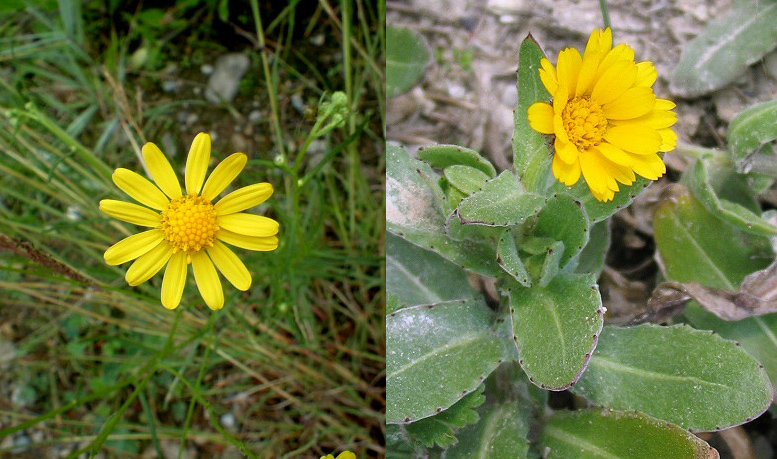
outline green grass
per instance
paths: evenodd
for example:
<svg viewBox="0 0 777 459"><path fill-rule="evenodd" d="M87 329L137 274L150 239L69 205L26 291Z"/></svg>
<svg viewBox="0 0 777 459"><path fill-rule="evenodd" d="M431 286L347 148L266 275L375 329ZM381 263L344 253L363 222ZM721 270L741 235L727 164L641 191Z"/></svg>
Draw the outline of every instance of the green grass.
<svg viewBox="0 0 777 459"><path fill-rule="evenodd" d="M384 456L382 423L384 407L384 165L383 149L385 100L382 70L385 3L320 1L316 6L291 1L280 10L253 0L240 9L235 1L178 2L165 9L166 27L152 28L145 23L160 12L124 10L120 2L61 2L31 2L24 10L0 11L0 140L0 341L13 343L14 354L7 371L0 371L0 437L29 438L34 442L23 451L3 446L0 457L35 456L93 457L137 458L150 449L160 455L175 446L207 459L238 451L246 457L314 457L348 449L363 457ZM143 173L138 149L148 140L161 145L166 132L172 135L174 149L185 152L196 132L175 122L178 111L196 112L206 126L211 119L220 134L243 124L252 97L267 115L253 130L249 164L233 187L269 180L277 191L259 210L281 222L280 249L265 253L235 250L253 274L253 287L242 293L225 283L226 308L215 313L205 306L190 276L181 306L174 313L163 308L159 300L160 275L134 289L122 279L128 265L109 267L103 260L104 249L138 229L100 214L96 203L105 198L128 200L110 181L112 170L121 166ZM253 54L246 85L232 105L214 107L193 91L206 83L198 68L222 52L249 49ZM304 93L309 106L339 90L346 94L349 114L342 124L319 139L326 146L323 154L308 153L316 118L305 118L289 106L293 90ZM189 90L171 96L159 90L163 62L181 62L181 78ZM213 140L216 161L235 151L227 134ZM325 34L327 44L320 50L307 44L314 34ZM130 62L134 52L144 47L151 51L145 63ZM241 31L224 43L216 31L232 28ZM183 168L184 154L171 158L177 171ZM224 414L234 415L236 423L222 424ZM320 62L329 55L343 56L339 61Z"/></svg>

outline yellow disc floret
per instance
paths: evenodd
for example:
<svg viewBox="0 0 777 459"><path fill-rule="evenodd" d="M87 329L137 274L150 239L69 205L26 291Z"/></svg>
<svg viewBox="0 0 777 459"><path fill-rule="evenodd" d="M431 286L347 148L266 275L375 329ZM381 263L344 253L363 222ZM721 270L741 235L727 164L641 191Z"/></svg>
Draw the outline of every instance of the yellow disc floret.
<svg viewBox="0 0 777 459"><path fill-rule="evenodd" d="M607 127L608 123L606 116L600 105L590 100L589 97L583 96L572 99L569 101L563 110L561 115L563 124L569 139L580 151L585 151L591 146L598 145L601 141Z"/></svg>
<svg viewBox="0 0 777 459"><path fill-rule="evenodd" d="M216 234L219 229L215 207L209 200L197 195L186 195L171 201L169 205L161 214L161 227L165 238L172 246L175 252L181 251L188 252L197 252L206 247L212 247L216 239Z"/></svg>

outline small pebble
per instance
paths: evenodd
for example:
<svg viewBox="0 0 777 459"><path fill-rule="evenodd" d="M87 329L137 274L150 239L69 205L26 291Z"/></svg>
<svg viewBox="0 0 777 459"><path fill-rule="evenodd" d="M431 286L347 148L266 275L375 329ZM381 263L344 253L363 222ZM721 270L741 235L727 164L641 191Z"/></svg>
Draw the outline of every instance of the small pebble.
<svg viewBox="0 0 777 459"><path fill-rule="evenodd" d="M315 46L320 46L324 44L325 38L324 34L319 34L312 36L310 39L310 43Z"/></svg>
<svg viewBox="0 0 777 459"><path fill-rule="evenodd" d="M256 124L263 118L262 112L259 110L253 110L248 114L248 119L251 123Z"/></svg>
<svg viewBox="0 0 777 459"><path fill-rule="evenodd" d="M236 426L236 419L233 413L226 413L220 416L220 423L223 427L229 431L234 431Z"/></svg>
<svg viewBox="0 0 777 459"><path fill-rule="evenodd" d="M292 96L291 101L293 108L301 114L304 113L306 107L301 95L297 94L296 94Z"/></svg>
<svg viewBox="0 0 777 459"><path fill-rule="evenodd" d="M208 76L212 74L214 70L214 69L213 65L207 64L203 64L200 69L202 74Z"/></svg>
<svg viewBox="0 0 777 459"><path fill-rule="evenodd" d="M164 92L174 92L180 88L181 84L179 81L173 80L166 80L162 82L162 88Z"/></svg>

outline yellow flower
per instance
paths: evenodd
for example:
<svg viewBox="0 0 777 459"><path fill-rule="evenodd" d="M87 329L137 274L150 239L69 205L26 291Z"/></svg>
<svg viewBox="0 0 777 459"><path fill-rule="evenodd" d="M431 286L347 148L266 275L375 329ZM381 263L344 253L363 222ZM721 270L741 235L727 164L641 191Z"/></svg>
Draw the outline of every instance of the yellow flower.
<svg viewBox="0 0 777 459"><path fill-rule="evenodd" d="M209 178L205 181L211 153L211 140L209 134L201 133L194 138L187 160L185 172L186 196L182 192L180 184L169 162L155 144L149 142L143 146L142 151L147 168L156 185L140 175L125 168L116 169L112 177L115 184L129 196L146 207L127 202L106 199L100 202L100 210L114 218L137 225L154 228L126 238L109 248L103 256L109 265L118 265L135 259L124 277L130 286L136 286L150 279L166 265L161 291L161 302L167 309L174 309L179 305L186 281L188 264L192 264L195 280L202 297L211 309L222 309L224 302L223 290L216 268L238 289L244 291L250 287L252 280L251 275L243 263L224 243L250 250L271 251L278 247L278 223L270 218L241 212L263 202L273 194L273 186L268 183L257 183L233 191L213 205L212 201L241 173L248 159L244 153L234 153L216 166Z"/></svg>
<svg viewBox="0 0 777 459"><path fill-rule="evenodd" d="M345 451L338 455L336 459L355 459L356 457L354 453L349 451ZM321 456L320 459L335 459L333 455L331 454L330 454L325 456Z"/></svg>
<svg viewBox="0 0 777 459"><path fill-rule="evenodd" d="M536 103L529 107L528 116L530 126L539 133L555 135L552 169L554 176L562 183L568 186L575 185L582 174L593 196L600 201L610 201L619 189L617 182L630 186L635 180L635 173L653 181L665 174L666 168L658 152L668 152L675 148L677 136L670 128L677 120L676 114L671 111L676 105L669 100L657 99L652 89L658 75L651 62L634 63L634 51L627 45L621 44L613 48L611 29L603 30L596 30L591 34L582 58L576 49L567 48L560 53L555 69L547 59L542 59L539 75L543 84L553 98L552 103Z"/></svg>

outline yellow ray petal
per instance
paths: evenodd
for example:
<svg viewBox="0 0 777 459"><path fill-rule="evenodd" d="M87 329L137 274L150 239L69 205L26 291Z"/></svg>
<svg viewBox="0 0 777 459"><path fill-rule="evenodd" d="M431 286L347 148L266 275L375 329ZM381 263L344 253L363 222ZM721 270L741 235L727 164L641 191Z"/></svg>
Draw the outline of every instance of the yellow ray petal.
<svg viewBox="0 0 777 459"><path fill-rule="evenodd" d="M608 174L612 177L617 181L625 185L631 185L636 179L635 175L633 171L630 167L617 164L613 162L609 161L604 161L605 166Z"/></svg>
<svg viewBox="0 0 777 459"><path fill-rule="evenodd" d="M572 164L566 164L556 156L553 157L552 167L553 175L563 184L567 186L571 186L577 183L581 174L581 170L579 161L576 161Z"/></svg>
<svg viewBox="0 0 777 459"><path fill-rule="evenodd" d="M135 259L147 253L158 245L163 240L164 235L161 229L152 229L128 237L118 242L105 251L104 257L107 264L112 265L118 265Z"/></svg>
<svg viewBox="0 0 777 459"><path fill-rule="evenodd" d="M99 205L99 209L103 212L112 217L126 222L142 226L151 227L159 227L161 223L161 215L153 210L131 203L115 200L105 199L100 201Z"/></svg>
<svg viewBox="0 0 777 459"><path fill-rule="evenodd" d="M240 173L247 162L247 156L243 153L234 153L217 165L204 185L201 195L205 198L211 201L217 197Z"/></svg>
<svg viewBox="0 0 777 459"><path fill-rule="evenodd" d="M144 255L138 258L129 268L125 276L127 283L132 286L137 286L148 280L156 274L167 262L173 254L173 247L166 243L160 243L153 249Z"/></svg>
<svg viewBox="0 0 777 459"><path fill-rule="evenodd" d="M161 301L164 307L168 309L176 309L180 303L186 282L187 274L187 254L180 251L172 255L166 268L163 279L161 290Z"/></svg>
<svg viewBox="0 0 777 459"><path fill-rule="evenodd" d="M539 71L540 78L548 93L552 95L556 92L558 87L558 83L556 75L556 71L548 59L544 58L541 61L541 68Z"/></svg>
<svg viewBox="0 0 777 459"><path fill-rule="evenodd" d="M671 110L675 108L675 103L669 100L663 99L656 99L656 103L654 107L655 110Z"/></svg>
<svg viewBox="0 0 777 459"><path fill-rule="evenodd" d="M220 227L230 231L248 236L259 237L267 237L277 234L279 227L278 222L270 218L258 215L243 213L235 213L218 217L218 223Z"/></svg>
<svg viewBox="0 0 777 459"><path fill-rule="evenodd" d="M636 118L650 112L654 108L655 102L655 96L650 88L642 87L632 87L626 91L616 99L608 103L603 104L602 108L605 114L608 119L621 120Z"/></svg>
<svg viewBox="0 0 777 459"><path fill-rule="evenodd" d="M568 164L572 164L578 161L579 152L575 145L570 142L565 143L557 136L554 142L555 156L558 156L564 163Z"/></svg>
<svg viewBox="0 0 777 459"><path fill-rule="evenodd" d="M651 87L655 82L657 78L657 72L655 68L652 63L648 61L644 61L636 64L637 70L637 75L635 80L634 85L638 86Z"/></svg>
<svg viewBox="0 0 777 459"><path fill-rule="evenodd" d="M601 105L605 104L622 96L632 85L637 74L637 70L635 64L629 61L620 61L613 65L606 71L595 81L591 94L591 100Z"/></svg>
<svg viewBox="0 0 777 459"><path fill-rule="evenodd" d="M224 298L221 283L215 268L212 262L204 251L191 253L192 265L196 283L199 291L209 308L214 310L218 310L222 308L224 304Z"/></svg>
<svg viewBox="0 0 777 459"><path fill-rule="evenodd" d="M260 251L270 251L274 250L278 247L279 241L276 236L264 237L253 237L240 234L221 228L217 234L218 239L234 246L249 250Z"/></svg>
<svg viewBox="0 0 777 459"><path fill-rule="evenodd" d="M673 111L659 110L654 110L639 117L627 120L611 120L610 125L640 125L652 129L663 129L674 125L677 120L677 116Z"/></svg>
<svg viewBox="0 0 777 459"><path fill-rule="evenodd" d="M599 29L594 30L590 36L585 49L583 60L596 54L606 55L612 48L612 33L609 27L603 30Z"/></svg>
<svg viewBox="0 0 777 459"><path fill-rule="evenodd" d="M554 123L553 118L554 114L553 107L546 103L533 103L528 110L528 119L531 128L543 134L554 134Z"/></svg>
<svg viewBox="0 0 777 459"><path fill-rule="evenodd" d="M147 179L134 172L124 168L119 168L114 171L112 177L113 181L119 188L136 201L149 207L159 210L164 210L170 202L163 192Z"/></svg>
<svg viewBox="0 0 777 459"><path fill-rule="evenodd" d="M594 190L589 187L589 190L596 199L601 202L606 202L610 201L614 198L615 192L607 188L604 192L599 192Z"/></svg>
<svg viewBox="0 0 777 459"><path fill-rule="evenodd" d="M215 205L215 209L218 215L225 215L243 211L260 204L270 197L273 192L273 186L269 183L259 183L241 188L230 193L223 198Z"/></svg>
<svg viewBox="0 0 777 459"><path fill-rule="evenodd" d="M595 150L605 158L610 161L625 166L629 166L633 163L633 159L620 148L607 142L602 142L597 145L590 148Z"/></svg>
<svg viewBox="0 0 777 459"><path fill-rule="evenodd" d="M670 129L662 129L658 131L662 141L658 151L662 152L668 152L672 151L675 147L677 142L677 134Z"/></svg>
<svg viewBox="0 0 777 459"><path fill-rule="evenodd" d="M627 61L634 62L634 51L627 44L619 44L612 49L602 60L599 67L598 75L602 75L606 71L612 66L618 62L623 61Z"/></svg>
<svg viewBox="0 0 777 459"><path fill-rule="evenodd" d="M582 174L589 188L600 195L605 195L610 187L608 186L611 179L614 184L614 179L608 176L605 169L599 160L600 156L592 151L589 151L580 156L580 162Z"/></svg>
<svg viewBox="0 0 777 459"><path fill-rule="evenodd" d="M175 199L182 196L180 184L169 162L158 147L154 144L149 142L142 147L142 151L145 163L148 170L158 187L171 199Z"/></svg>
<svg viewBox="0 0 777 459"><path fill-rule="evenodd" d="M198 133L191 146L187 159L185 174L185 183L187 194L192 195L197 195L201 190L207 171L209 165L211 149L211 139L208 133Z"/></svg>
<svg viewBox="0 0 777 459"><path fill-rule="evenodd" d="M246 291L250 288L252 280L251 275L244 264L227 246L217 240L214 245L206 250L215 265L228 281L238 289L242 291Z"/></svg>
<svg viewBox="0 0 777 459"><path fill-rule="evenodd" d="M650 180L656 180L662 176L666 171L665 165L661 158L656 154L649 155L631 155L636 160L632 167L635 173Z"/></svg>
<svg viewBox="0 0 777 459"><path fill-rule="evenodd" d="M661 137L657 131L646 127L642 125L623 125L619 126L611 126L605 131L604 138L606 141L627 152L639 154L653 154L657 152L661 144Z"/></svg>
<svg viewBox="0 0 777 459"><path fill-rule="evenodd" d="M568 100L566 87L560 87L553 96L553 108L554 116L553 120L554 124L554 132L558 139L559 137L563 143L568 143L569 141L562 119L562 112L566 105Z"/></svg>
<svg viewBox="0 0 777 459"><path fill-rule="evenodd" d="M573 92L576 87L578 75L582 64L582 59L578 51L573 48L567 48L559 53L556 70L559 86L567 89L567 97L573 97Z"/></svg>
<svg viewBox="0 0 777 459"><path fill-rule="evenodd" d="M577 81L574 97L579 97L591 93L597 72L599 63L604 53L595 53L589 56L588 53L582 63Z"/></svg>

